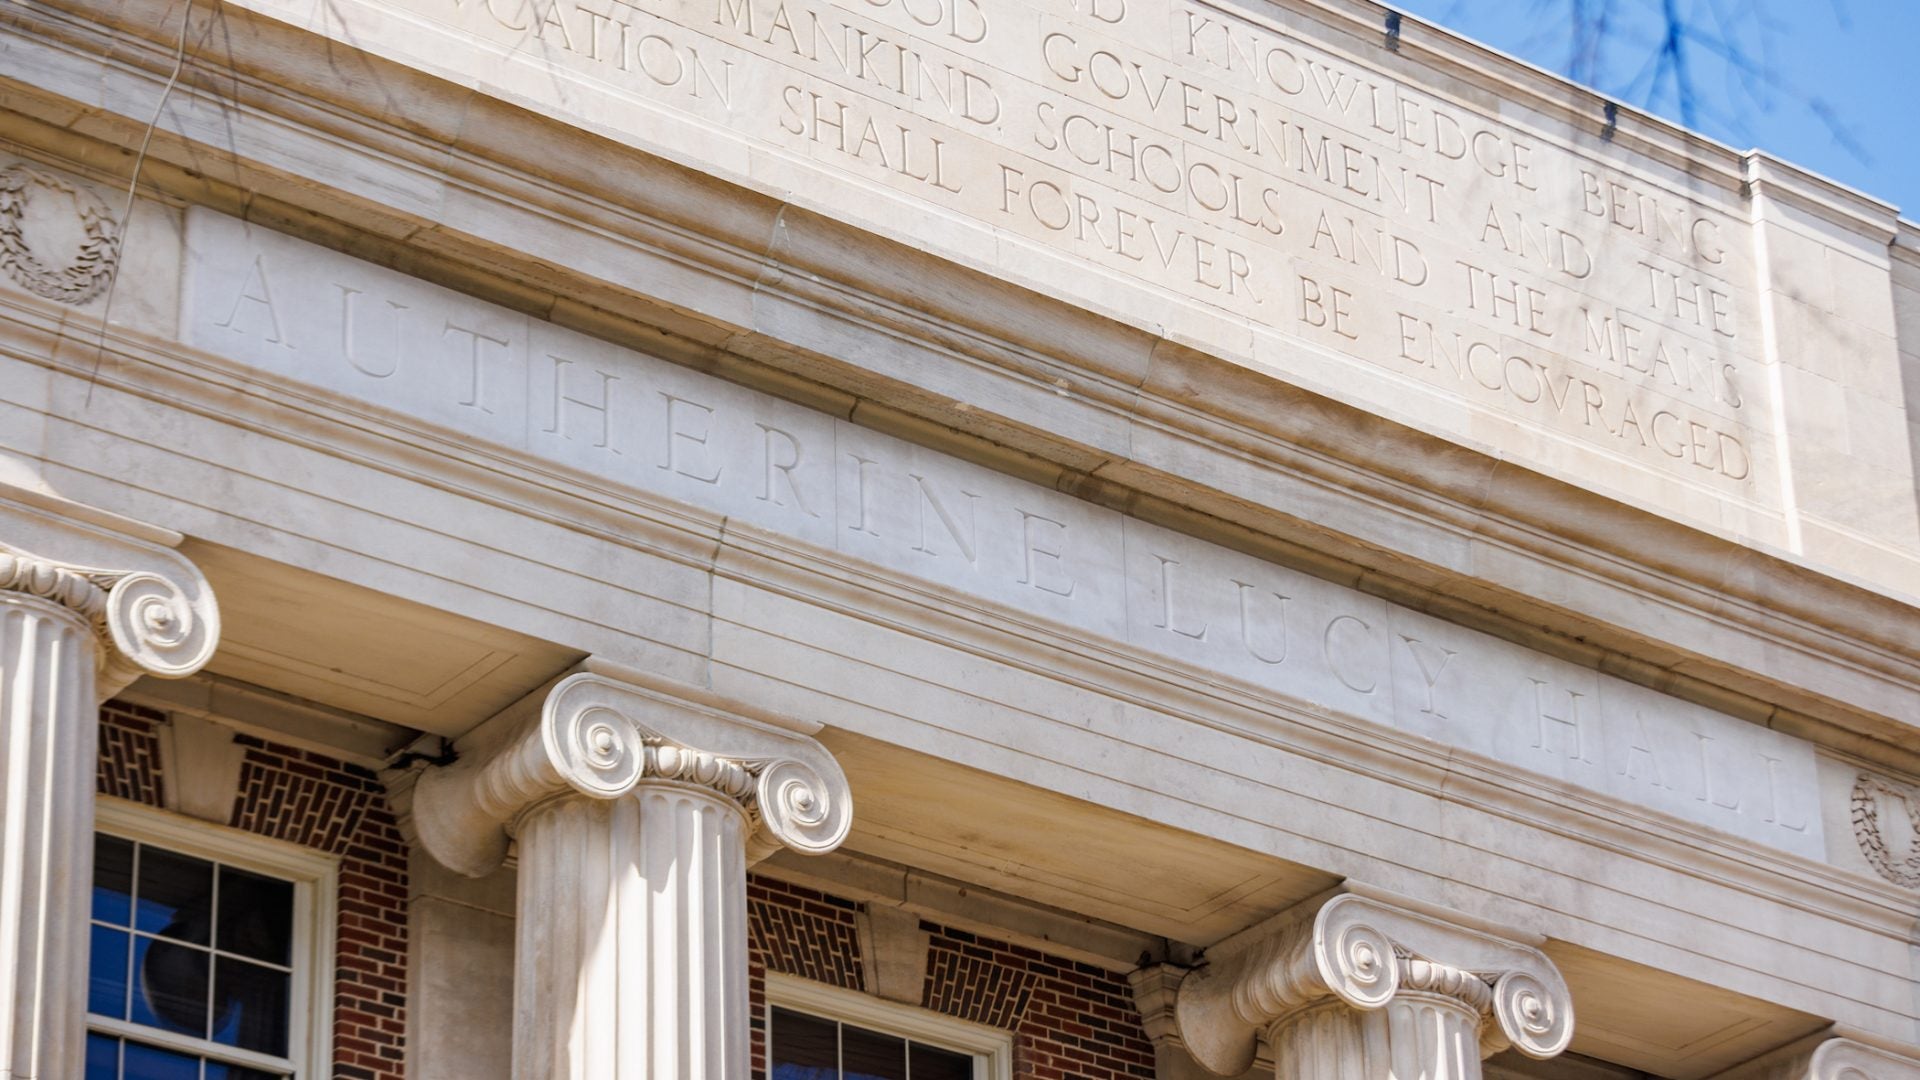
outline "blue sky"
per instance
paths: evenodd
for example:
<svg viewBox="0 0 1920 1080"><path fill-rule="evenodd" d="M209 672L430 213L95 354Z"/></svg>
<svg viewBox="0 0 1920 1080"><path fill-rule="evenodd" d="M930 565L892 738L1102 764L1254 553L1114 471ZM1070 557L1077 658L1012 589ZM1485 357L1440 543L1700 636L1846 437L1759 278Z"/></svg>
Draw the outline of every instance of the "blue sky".
<svg viewBox="0 0 1920 1080"><path fill-rule="evenodd" d="M1673 0L1694 34L1686 43L1701 107L1693 127L1740 150L1755 146L1901 207L1905 218L1920 221L1920 0ZM1399 9L1559 73L1567 73L1576 5L1594 12L1610 0L1389 0ZM1613 28L1595 69L1597 88L1678 122L1678 103L1667 87L1648 103L1649 58L1658 52L1661 0L1611 0ZM1771 74L1773 85L1742 79L1721 54L1728 41L1752 59L1754 68ZM1843 133L1821 118L1824 109Z"/></svg>

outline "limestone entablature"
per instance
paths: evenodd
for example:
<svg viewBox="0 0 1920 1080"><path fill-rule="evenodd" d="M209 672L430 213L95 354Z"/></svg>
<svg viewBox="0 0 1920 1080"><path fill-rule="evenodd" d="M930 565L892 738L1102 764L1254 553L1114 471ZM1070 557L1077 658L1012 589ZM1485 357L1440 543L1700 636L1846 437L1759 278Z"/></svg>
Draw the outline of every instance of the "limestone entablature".
<svg viewBox="0 0 1920 1080"><path fill-rule="evenodd" d="M661 686L712 687L834 731L877 789L871 849L1162 940L1207 941L1346 877L1489 906L1553 939L1482 958L1480 932L1396 914L1367 970L1458 1027L1511 1041L1498 990L1533 980L1517 1031L1548 1048L1564 1013L1543 952L1616 991L1584 1020L1593 1046L1647 1054L1623 997L1676 1001L1695 985L1754 1008L1713 1055L1831 1015L1884 1035L1911 1028L1909 783L1920 691L1913 504L1885 291L1905 314L1915 234L1883 205L1630 115L1609 145L1595 143L1590 99L1455 41L1416 34L1383 66L1351 10L1295 0L1274 7L1336 69L1476 121L1483 161L1438 155L1478 234L1430 238L1441 188L1407 177L1420 215L1391 212L1374 238L1324 178L1304 176L1306 216L1202 223L1158 205L1127 212L1181 230L1195 280L1074 272L1013 229L979 245L980 209L908 202L886 185L1001 179L1043 230L1051 172L858 176L810 111L812 164L729 141L739 117L799 118L784 101L706 125L711 139L656 146L608 117L647 114L646 137L689 130L673 103L551 98L525 70L541 54L570 79L596 58L529 37L488 85L432 65L354 2L341 26L270 0L224 5L217 35L155 0L112 9L56 0L10 9L0 45L35 73L10 93L5 133L45 173L111 191L108 146L136 144L177 63L196 108L163 111L121 238L118 294L56 297L0 280L0 444L111 506L138 506L241 565L278 564L467 622L474 672L519 648L542 664L514 696L585 654L628 657ZM487 870L519 839L525 909L558 933L584 897L603 918L632 898L562 887L607 870L578 841L697 810L729 852L722 875L677 899L688 910L737 892L733 870L777 842L827 848L845 834L845 780L807 739L587 680L553 692L556 715L421 781L417 821L453 867ZM1193 879L1130 889L1132 854L1010 852L992 829L979 852L955 841L969 788L1026 798L1018 812L1154 842ZM1238 1048L1282 1022L1376 1023L1319 975L1236 1016L1223 1039ZM1691 389L1633 369L1622 301L1697 350ZM1105 66L1101 19L1070 4L1021 42ZM1551 165L1575 215L1548 229L1524 183L1521 144ZM441 705L426 689L410 722L457 742L491 711ZM558 1002L599 943L570 940L528 1001ZM1059 111L1066 60L1017 115L1058 117L1068 154L1090 128ZM1000 72L949 25L932 57L957 79ZM1839 417L1882 470L1831 461L1818 434ZM713 954L715 1013L739 1019L734 954ZM1061 249L1121 240L1110 192L1087 189L1103 217ZM1426 245L1428 279L1461 293L1454 325L1397 240ZM459 51L502 44L485 23L419 36ZM1603 375L1574 369L1587 327L1621 359ZM1355 152L1353 177L1393 178L1400 150ZM405 632L370 618L347 633L403 650ZM1233 261L1287 236L1299 264ZM845 5L898 35L921 35L879 4ZM1320 970L1296 941L1267 970ZM1466 348L1494 322L1525 347ZM1849 791L1871 774L1869 813L1848 821ZM1168 1L1208 20L1246 17L1198 0ZM587 685L618 703L562 715ZM1844 381L1845 409L1820 412L1827 376ZM764 74L767 42L730 44ZM1242 955L1221 948L1193 994ZM1845 355L1845 378L1797 363ZM1471 710L1448 700L1470 671ZM459 8L481 22L512 4ZM945 787L910 791L922 767Z"/></svg>
<svg viewBox="0 0 1920 1080"><path fill-rule="evenodd" d="M1403 425L1257 375L1176 341L934 261L825 218L652 159L634 170L565 176L567 154L543 157L541 174L623 210L611 215L559 196L512 154L513 109L461 98L446 107L499 112L462 133L502 198L471 219L461 200L392 205L393 188L440 190L441 152L396 129L392 184L346 184L324 201L439 238L440 255L513 268L514 237L538 221L548 266L567 268L579 252L607 250L619 265L701 268L707 283L671 297L646 297L583 264L561 272L567 283L515 301L602 335L627 336L684 363L710 365L707 348L723 343L753 358L728 372L839 410L871 398L862 418L921 438L956 416L1033 457L1010 462L990 445L947 433L962 449L1173 525L1253 547L1280 541L1328 576L1367 580L1372 588L1514 636L1552 629L1536 643L1591 663L1601 659L1702 701L1732 699L1758 722L1811 731L1836 724L1833 738L1897 757L1899 721L1920 697L1906 652L1915 635L1899 603L1824 574L1797 557L1783 559L1457 447ZM235 175L294 204L313 195L275 162L327 153L296 125L234 132ZM285 28L241 16L228 55L187 59L194 64L300 64L299 51L274 44ZM51 72L66 71L61 42L90 57L108 46L66 21L32 31ZM912 345L895 357L830 356L848 324ZM243 79L249 109L298 114L297 94ZM155 142L152 181L168 184L170 162L195 160L163 130ZM1804 195L1814 181L1778 167L1769 179L1776 193ZM1741 658L1776 647L1803 659L1761 671ZM934 398L909 384L909 373L935 370L945 382ZM457 280L523 298L527 282L479 282L463 270ZM668 338L606 315L617 309L672 329ZM904 260L917 268L911 293L900 276L868 273ZM1834 213L1859 225L1866 210L1842 200ZM424 105L442 90L428 81L409 91ZM148 378L131 359L107 378ZM1256 447L1255 476L1229 480L1251 465L1241 447ZM386 99L375 92L362 105L377 118ZM73 94L95 81L74 69ZM592 139L543 128L549 140ZM369 59L388 78L403 73Z"/></svg>

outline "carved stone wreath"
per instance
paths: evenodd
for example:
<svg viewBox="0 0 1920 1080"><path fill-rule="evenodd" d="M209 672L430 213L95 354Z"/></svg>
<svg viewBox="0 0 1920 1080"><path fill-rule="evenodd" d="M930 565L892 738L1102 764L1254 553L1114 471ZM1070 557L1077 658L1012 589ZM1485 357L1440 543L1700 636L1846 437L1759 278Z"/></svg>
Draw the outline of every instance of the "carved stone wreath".
<svg viewBox="0 0 1920 1080"><path fill-rule="evenodd" d="M14 165L0 171L0 265L14 281L29 291L48 299L78 305L95 297L111 279L120 249L120 226L105 203L91 190L68 183L52 175L21 165ZM58 268L47 265L35 254L25 234L24 219L28 202L35 193L54 193L70 197L87 237L70 259Z"/></svg>
<svg viewBox="0 0 1920 1080"><path fill-rule="evenodd" d="M1920 793L1874 776L1863 774L1856 780L1852 795L1852 823L1857 841L1864 856L1879 874L1891 882L1909 888L1920 889ZM1915 841L1905 858L1896 860L1882 835L1879 810L1881 796L1896 801L1906 810L1907 824Z"/></svg>

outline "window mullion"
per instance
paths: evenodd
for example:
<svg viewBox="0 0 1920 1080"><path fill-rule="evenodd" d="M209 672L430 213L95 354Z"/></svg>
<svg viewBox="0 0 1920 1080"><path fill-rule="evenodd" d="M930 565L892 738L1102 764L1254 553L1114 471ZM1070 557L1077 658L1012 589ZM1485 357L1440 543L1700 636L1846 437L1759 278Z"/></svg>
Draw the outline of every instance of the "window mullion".
<svg viewBox="0 0 1920 1080"><path fill-rule="evenodd" d="M146 845L135 840L133 844L132 876L129 886L130 905L127 922L127 941L124 989L120 1010L129 1020L132 1016L133 995L136 985L135 958L138 954L138 933L136 928L139 920L140 886L143 853Z"/></svg>
<svg viewBox="0 0 1920 1080"><path fill-rule="evenodd" d="M216 994L218 930L220 918L220 902L221 864L216 861L212 863L212 887L209 913L206 992L204 1029L209 1040L213 1038L214 1005L217 999Z"/></svg>
<svg viewBox="0 0 1920 1080"><path fill-rule="evenodd" d="M88 1017L88 1031L110 1035L129 1041L202 1057L222 1063L286 1074L294 1073L294 1063L289 1059L280 1058L156 1028L93 1014Z"/></svg>

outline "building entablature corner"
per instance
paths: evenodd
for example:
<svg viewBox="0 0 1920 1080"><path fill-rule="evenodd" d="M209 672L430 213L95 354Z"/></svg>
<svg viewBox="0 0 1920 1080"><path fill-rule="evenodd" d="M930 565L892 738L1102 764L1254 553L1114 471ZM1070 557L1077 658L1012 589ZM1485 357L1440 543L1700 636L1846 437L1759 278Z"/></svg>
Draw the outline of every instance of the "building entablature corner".
<svg viewBox="0 0 1920 1080"><path fill-rule="evenodd" d="M519 820L526 812L556 796L575 795L604 800L620 799L645 784L676 784L702 789L736 806L754 826L746 851L751 864L783 847L810 854L830 852L844 840L851 823L851 795L844 773L829 752L812 738L593 671L580 671L544 689L535 720L482 755L422 773L412 793L412 823L424 848L451 870L481 877L503 864Z"/></svg>
<svg viewBox="0 0 1920 1080"><path fill-rule="evenodd" d="M1882 1038L1866 1036L1835 1027L1789 1044L1719 1075L1713 1080L1920 1080L1920 1047L1896 1043Z"/></svg>

